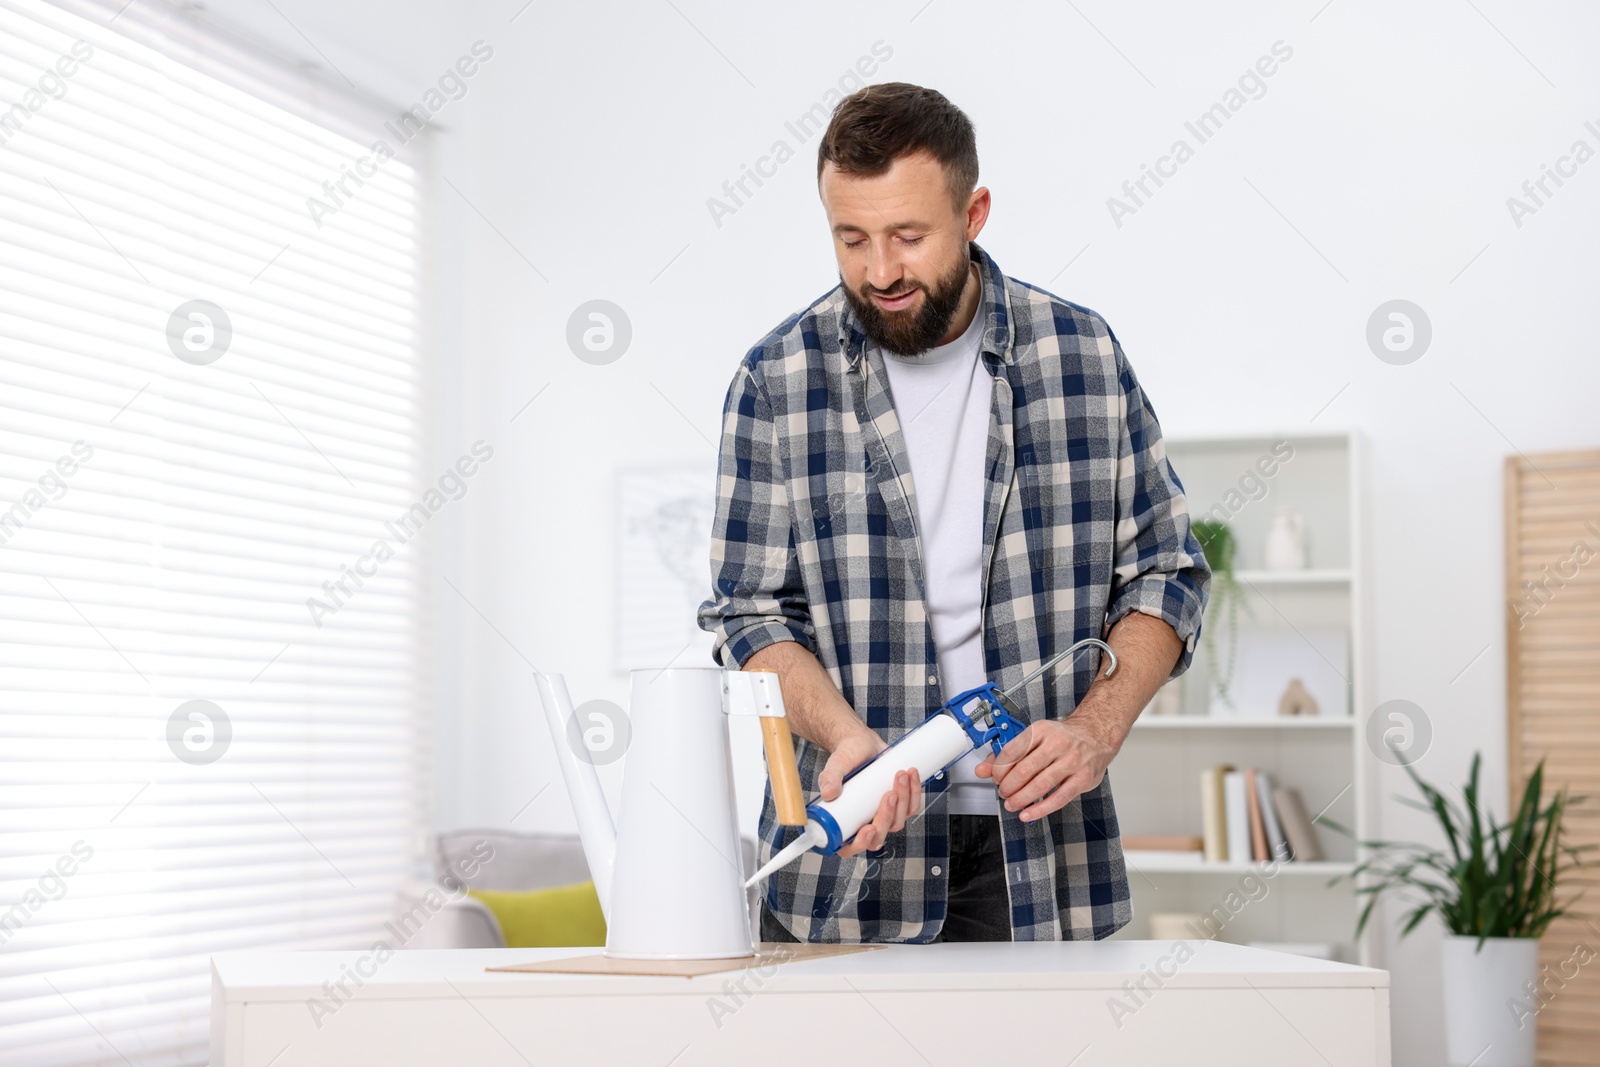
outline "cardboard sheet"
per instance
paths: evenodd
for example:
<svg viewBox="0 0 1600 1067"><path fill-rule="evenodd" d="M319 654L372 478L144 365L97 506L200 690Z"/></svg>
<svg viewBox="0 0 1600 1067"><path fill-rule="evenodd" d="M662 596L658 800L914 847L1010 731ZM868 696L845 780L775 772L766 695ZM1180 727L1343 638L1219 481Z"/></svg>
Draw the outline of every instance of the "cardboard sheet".
<svg viewBox="0 0 1600 1067"><path fill-rule="evenodd" d="M600 954L485 968L489 971L540 973L574 973L608 975L680 976L685 978L728 971L762 968L788 962L797 962L880 949L884 945L793 943L764 943L759 944L755 955L725 959L669 960L642 960L612 959Z"/></svg>

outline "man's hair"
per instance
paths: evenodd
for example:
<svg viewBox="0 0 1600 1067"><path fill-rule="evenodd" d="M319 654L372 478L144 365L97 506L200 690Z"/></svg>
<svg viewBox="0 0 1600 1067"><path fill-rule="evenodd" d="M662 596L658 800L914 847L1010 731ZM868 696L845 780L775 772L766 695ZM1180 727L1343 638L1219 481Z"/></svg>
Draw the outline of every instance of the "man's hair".
<svg viewBox="0 0 1600 1067"><path fill-rule="evenodd" d="M873 178L886 172L898 157L927 151L943 166L956 212L961 212L978 181L978 159L973 125L966 115L937 90L902 82L891 82L866 86L838 103L818 147L817 176L819 183L826 163L832 162L841 172Z"/></svg>

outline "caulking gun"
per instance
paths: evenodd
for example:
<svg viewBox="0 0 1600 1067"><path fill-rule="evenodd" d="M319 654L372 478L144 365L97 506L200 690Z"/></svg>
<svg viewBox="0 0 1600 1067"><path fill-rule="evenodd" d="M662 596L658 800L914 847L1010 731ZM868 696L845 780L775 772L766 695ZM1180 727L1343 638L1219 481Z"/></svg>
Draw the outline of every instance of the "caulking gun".
<svg viewBox="0 0 1600 1067"><path fill-rule="evenodd" d="M945 771L969 753L987 742L996 754L1024 729L1011 698L1037 677L1086 646L1098 646L1108 657L1107 677L1116 671L1117 659L1109 645L1098 639L1085 639L1058 653L1011 687L1001 692L992 681L954 696L924 720L868 761L846 774L838 798L807 804L805 829L744 884L749 887L812 849L826 855L834 854L874 817L884 793L891 789L898 772L915 768L922 783Z"/></svg>

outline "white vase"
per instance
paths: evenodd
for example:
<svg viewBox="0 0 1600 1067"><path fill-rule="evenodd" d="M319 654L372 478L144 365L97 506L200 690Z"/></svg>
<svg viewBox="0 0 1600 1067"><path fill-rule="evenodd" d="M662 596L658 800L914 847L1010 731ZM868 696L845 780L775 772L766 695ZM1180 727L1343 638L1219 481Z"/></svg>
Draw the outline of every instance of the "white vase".
<svg viewBox="0 0 1600 1067"><path fill-rule="evenodd" d="M1273 518L1266 539L1264 553L1264 565L1266 569L1276 571L1291 571L1302 570L1307 567L1306 532L1303 517L1294 509L1280 506L1274 508Z"/></svg>
<svg viewBox="0 0 1600 1067"><path fill-rule="evenodd" d="M1477 937L1445 935L1442 945L1442 970L1448 1062L1457 1067L1533 1067L1535 1061L1535 1017L1527 1011L1516 1011L1516 1006L1530 1003L1525 984L1537 982L1539 943L1537 938L1486 938L1479 952Z"/></svg>

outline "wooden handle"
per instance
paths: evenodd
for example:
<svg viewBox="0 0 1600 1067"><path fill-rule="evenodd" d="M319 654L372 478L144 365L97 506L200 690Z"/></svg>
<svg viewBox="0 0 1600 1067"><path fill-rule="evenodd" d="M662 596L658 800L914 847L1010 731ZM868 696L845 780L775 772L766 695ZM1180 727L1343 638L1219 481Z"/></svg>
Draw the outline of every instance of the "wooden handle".
<svg viewBox="0 0 1600 1067"><path fill-rule="evenodd" d="M787 826L805 826L807 819L806 808L800 782L791 732L786 718L764 716L760 719L768 769L779 824Z"/></svg>
<svg viewBox="0 0 1600 1067"><path fill-rule="evenodd" d="M800 783L792 736L786 717L760 716L767 765L779 824L786 826L804 826L807 821L806 807Z"/></svg>

